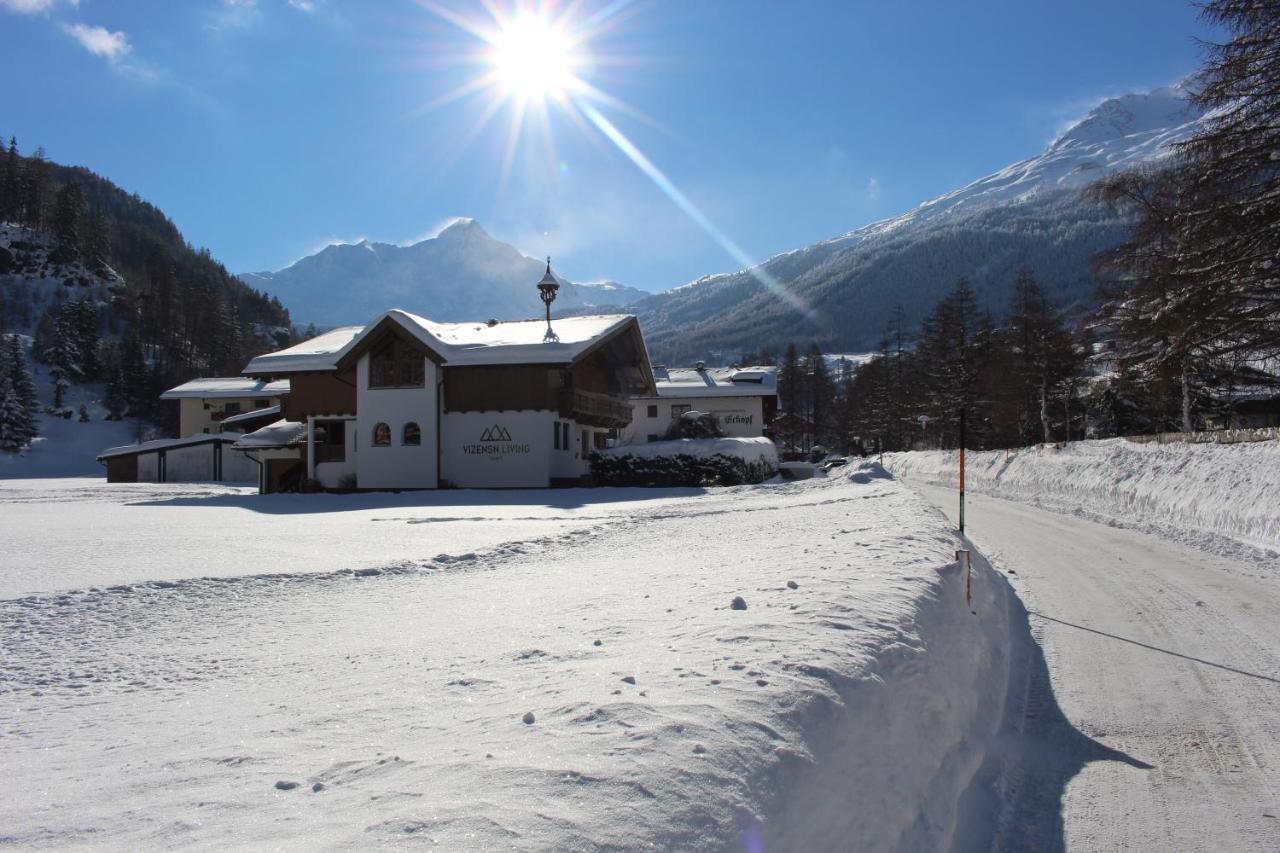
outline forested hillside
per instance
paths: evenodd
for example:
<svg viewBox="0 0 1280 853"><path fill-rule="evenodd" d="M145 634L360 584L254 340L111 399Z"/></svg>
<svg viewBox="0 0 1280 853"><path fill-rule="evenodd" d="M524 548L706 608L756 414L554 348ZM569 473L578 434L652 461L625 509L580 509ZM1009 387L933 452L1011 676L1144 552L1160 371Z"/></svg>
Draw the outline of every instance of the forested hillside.
<svg viewBox="0 0 1280 853"><path fill-rule="evenodd" d="M157 405L159 391L200 375L237 373L251 356L287 343L291 333L288 311L277 301L244 284L202 249L193 248L160 209L87 169L53 163L38 149L26 157L12 138L0 164L0 331L31 336L30 357L50 365L55 387L39 389L41 397L58 409L65 385L98 380L107 383L108 407L114 416L130 415L162 421L167 413Z"/></svg>

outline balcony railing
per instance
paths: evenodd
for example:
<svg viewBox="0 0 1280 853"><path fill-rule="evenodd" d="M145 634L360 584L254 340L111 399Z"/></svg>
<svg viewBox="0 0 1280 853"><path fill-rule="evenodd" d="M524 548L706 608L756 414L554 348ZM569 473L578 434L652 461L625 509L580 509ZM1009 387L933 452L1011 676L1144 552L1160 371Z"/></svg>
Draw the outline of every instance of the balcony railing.
<svg viewBox="0 0 1280 853"><path fill-rule="evenodd" d="M589 425L601 427L624 427L632 421L633 412L631 404L624 398L572 388L566 388L561 391L559 407L561 416Z"/></svg>

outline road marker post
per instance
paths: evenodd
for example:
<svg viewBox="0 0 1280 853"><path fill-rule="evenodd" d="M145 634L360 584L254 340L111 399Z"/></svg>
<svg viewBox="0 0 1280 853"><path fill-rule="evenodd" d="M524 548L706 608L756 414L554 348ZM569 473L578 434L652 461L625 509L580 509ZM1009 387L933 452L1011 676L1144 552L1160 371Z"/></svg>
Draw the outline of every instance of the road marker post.
<svg viewBox="0 0 1280 853"><path fill-rule="evenodd" d="M965 585L966 605L971 607L971 583L972 573L971 552L967 549L957 549L956 554L956 562L965 570Z"/></svg>
<svg viewBox="0 0 1280 853"><path fill-rule="evenodd" d="M963 407L960 412L959 431L960 436L959 445L959 531L962 536L965 531L965 450L966 428L966 413Z"/></svg>

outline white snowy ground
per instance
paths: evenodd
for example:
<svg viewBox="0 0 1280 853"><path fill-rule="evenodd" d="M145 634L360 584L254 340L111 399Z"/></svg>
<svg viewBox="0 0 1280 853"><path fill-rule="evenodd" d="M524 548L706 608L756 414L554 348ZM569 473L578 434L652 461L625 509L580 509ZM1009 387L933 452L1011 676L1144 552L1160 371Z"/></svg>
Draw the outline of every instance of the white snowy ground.
<svg viewBox="0 0 1280 853"><path fill-rule="evenodd" d="M960 812L1003 712L1017 604L1003 579L978 565L971 613L954 559L955 537L939 512L871 465L829 479L698 492L587 490L349 496L256 496L218 486L111 486L71 480L7 482L0 489L0 788L0 841L24 848L349 848L438 845L442 849L927 850L982 839L991 827Z"/></svg>

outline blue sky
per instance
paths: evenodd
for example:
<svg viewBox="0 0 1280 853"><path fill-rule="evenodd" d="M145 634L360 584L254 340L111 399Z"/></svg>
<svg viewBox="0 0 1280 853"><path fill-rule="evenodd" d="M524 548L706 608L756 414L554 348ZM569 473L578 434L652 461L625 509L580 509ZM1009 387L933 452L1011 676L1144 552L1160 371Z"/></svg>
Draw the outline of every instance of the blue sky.
<svg viewBox="0 0 1280 853"><path fill-rule="evenodd" d="M56 161L87 166L163 208L195 246L206 246L233 271L278 269L334 240L407 242L430 234L453 216L474 216L495 236L534 256L553 255L558 271L575 280L611 279L655 291L808 244L894 214L1042 149L1066 125L1104 97L1169 84L1195 70L1201 56L1193 38L1211 36L1181 0L1038 2L788 2L649 0L533 5L490 2L500 19L539 11L586 39L576 47L576 77L610 98L585 98L704 217L701 225L596 126L553 101L532 110L512 144L511 121L518 100L491 88L449 102L446 95L489 71L481 40L449 19L496 24L481 4L384 0L0 0L0 70L8 81L0 108L0 134L17 136L24 153L41 144Z"/></svg>

